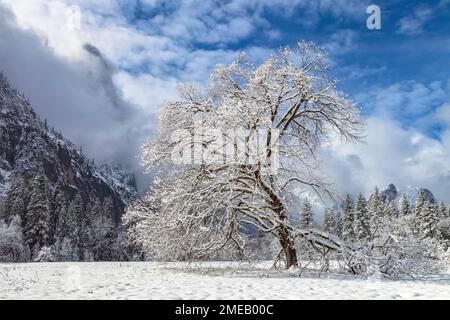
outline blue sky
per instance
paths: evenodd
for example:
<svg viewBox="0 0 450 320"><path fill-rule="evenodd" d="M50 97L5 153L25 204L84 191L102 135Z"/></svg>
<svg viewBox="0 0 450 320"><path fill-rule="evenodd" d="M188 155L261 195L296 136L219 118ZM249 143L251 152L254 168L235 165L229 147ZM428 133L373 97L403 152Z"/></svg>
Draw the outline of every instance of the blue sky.
<svg viewBox="0 0 450 320"><path fill-rule="evenodd" d="M360 146L343 146L333 141L326 149L325 172L341 191L355 192L359 190L369 192L376 184L382 188L393 182L401 189L417 186L426 186L450 203L450 41L450 0L425 1L295 0L164 1L154 0L0 0L0 12L3 18L0 24L0 56L0 66L15 84L29 96L35 108L52 123L96 158L122 161L131 157L136 166L140 144L152 134L155 119L160 111L160 104L169 99L175 99L177 82L193 81L207 87L209 75L216 65L230 63L238 51L244 51L256 61L262 61L282 46L294 46L300 40L314 41L327 50L333 74L339 81L339 88L359 104L368 124L368 142ZM367 7L371 4L379 5L381 12L381 30L369 30L366 25ZM101 56L94 56L82 48L87 42L98 49ZM64 94L54 95L55 82ZM39 75L40 81L30 81L32 74ZM90 120L95 111L95 121Z"/></svg>

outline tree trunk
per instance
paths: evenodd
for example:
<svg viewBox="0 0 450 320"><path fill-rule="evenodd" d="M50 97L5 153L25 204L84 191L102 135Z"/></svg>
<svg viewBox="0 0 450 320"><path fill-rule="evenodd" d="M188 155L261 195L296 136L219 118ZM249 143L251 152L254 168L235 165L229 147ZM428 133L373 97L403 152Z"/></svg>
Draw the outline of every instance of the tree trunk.
<svg viewBox="0 0 450 320"><path fill-rule="evenodd" d="M285 266L286 270L291 268L293 266L297 265L298 260L297 259L297 255L295 247L293 241L290 239L288 230L284 229L286 228L281 228L281 229L278 236L280 244L282 247L285 258Z"/></svg>

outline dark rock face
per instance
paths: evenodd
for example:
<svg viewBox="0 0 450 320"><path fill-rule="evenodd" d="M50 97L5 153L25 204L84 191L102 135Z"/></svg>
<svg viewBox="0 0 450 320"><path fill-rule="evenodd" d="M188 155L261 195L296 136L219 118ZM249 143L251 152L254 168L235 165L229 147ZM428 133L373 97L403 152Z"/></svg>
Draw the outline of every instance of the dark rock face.
<svg viewBox="0 0 450 320"><path fill-rule="evenodd" d="M418 191L417 195L418 195L422 192L424 193L425 197L426 200L434 204L436 203L435 197L434 197L433 193L429 190L425 188L420 188Z"/></svg>
<svg viewBox="0 0 450 320"><path fill-rule="evenodd" d="M393 200L398 196L398 192L394 184L389 184L388 188L382 191L381 191L380 195L382 202L387 203Z"/></svg>
<svg viewBox="0 0 450 320"><path fill-rule="evenodd" d="M133 178L116 167L111 168L107 166L98 167L83 155L79 148L53 129L49 129L44 121L40 120L26 99L10 85L0 72L0 202L6 197L12 185L17 184L17 181L23 181L23 193L27 194L27 189L31 180L41 171L46 175L49 193L58 185L62 185L69 202L76 194L80 193L85 203L90 203L110 197L113 201L114 207L114 220L118 222L127 204L137 196L136 186Z"/></svg>

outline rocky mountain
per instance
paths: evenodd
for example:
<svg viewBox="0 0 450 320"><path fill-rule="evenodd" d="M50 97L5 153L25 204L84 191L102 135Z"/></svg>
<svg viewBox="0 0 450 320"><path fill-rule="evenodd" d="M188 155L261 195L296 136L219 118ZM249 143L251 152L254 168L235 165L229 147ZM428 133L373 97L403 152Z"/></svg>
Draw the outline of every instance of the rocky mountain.
<svg viewBox="0 0 450 320"><path fill-rule="evenodd" d="M382 202L387 203L397 198L398 194L398 192L394 184L389 184L389 185L387 188L387 189L381 191L380 194L380 195Z"/></svg>
<svg viewBox="0 0 450 320"><path fill-rule="evenodd" d="M54 129L48 127L47 123L36 114L25 97L9 84L5 76L0 73L0 219L17 214L12 208L16 203L4 204L13 198L20 199L21 207L26 208L31 200L32 186L33 180L38 176L44 176L46 196L49 200L56 189L62 190L64 200L69 204L77 197L81 199L83 208L92 206L96 203L103 204L107 198L110 209L110 217L116 225L119 221L127 204L137 197L136 184L133 176L123 170L117 165L110 166L106 165L98 166L84 155L81 149L64 137ZM26 219L26 210L22 209L24 213Z"/></svg>
<svg viewBox="0 0 450 320"><path fill-rule="evenodd" d="M385 189L380 192L380 195L383 202L387 203L393 200L399 200L403 193L407 194L409 200L413 202L415 201L420 192L424 192L426 200L432 203L436 203L436 199L431 191L425 188L415 187L408 186L405 190L398 191L394 184L389 184L389 186Z"/></svg>

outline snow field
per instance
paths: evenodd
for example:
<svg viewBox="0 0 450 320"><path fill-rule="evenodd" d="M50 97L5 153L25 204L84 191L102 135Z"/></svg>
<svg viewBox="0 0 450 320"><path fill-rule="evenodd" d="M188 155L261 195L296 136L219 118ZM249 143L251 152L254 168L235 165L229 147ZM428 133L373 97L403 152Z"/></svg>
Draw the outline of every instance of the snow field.
<svg viewBox="0 0 450 320"><path fill-rule="evenodd" d="M252 267L246 264L216 262L197 264L142 262L124 262L102 263L50 263L0 264L0 299L167 299L276 299L450 299L450 274L442 274L426 280L404 281L382 280L368 280L341 274L324 274L319 277L317 274L306 273L300 278L296 274L271 270L265 264Z"/></svg>

